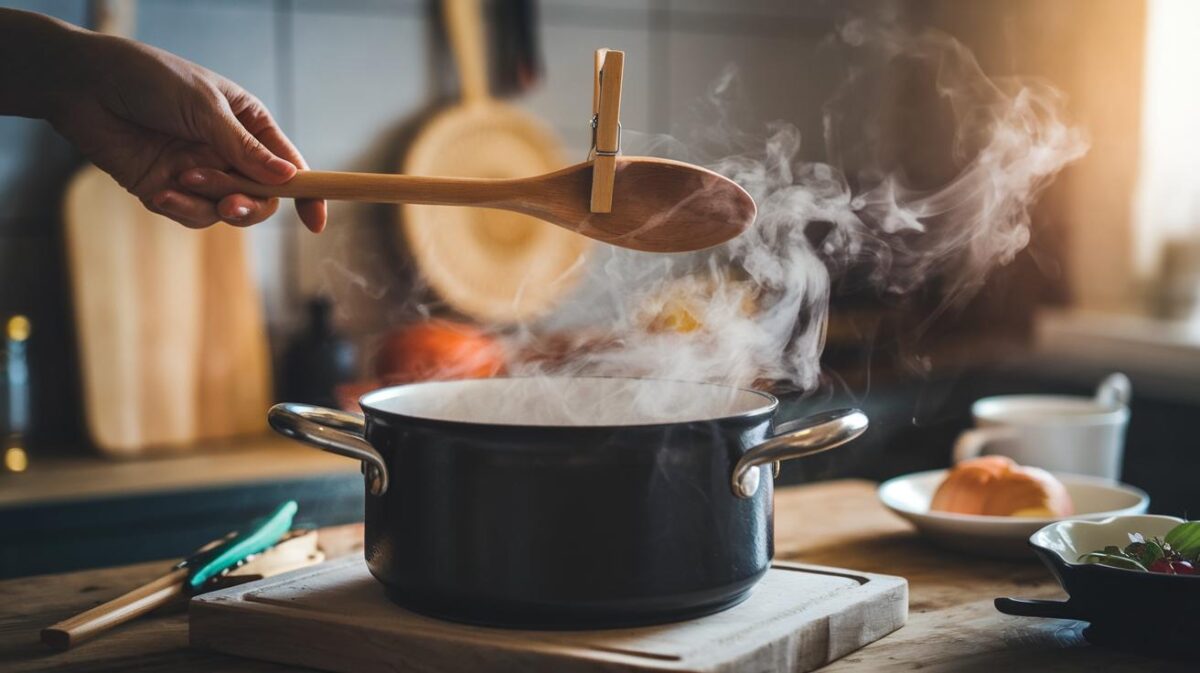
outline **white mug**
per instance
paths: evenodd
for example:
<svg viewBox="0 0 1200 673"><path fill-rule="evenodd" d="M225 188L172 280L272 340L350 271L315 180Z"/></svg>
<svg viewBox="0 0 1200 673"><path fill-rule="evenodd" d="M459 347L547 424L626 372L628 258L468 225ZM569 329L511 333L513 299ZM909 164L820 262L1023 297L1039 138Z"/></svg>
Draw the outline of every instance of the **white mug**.
<svg viewBox="0 0 1200 673"><path fill-rule="evenodd" d="M1129 418L1130 381L1124 374L1114 373L1101 382L1094 397L1046 395L1007 395L980 399L971 406L976 427L961 434L955 444L953 458L955 463L986 453L1004 455L1023 465L1039 467L1051 471L1097 476L1117 480L1120 476L1126 430Z"/></svg>

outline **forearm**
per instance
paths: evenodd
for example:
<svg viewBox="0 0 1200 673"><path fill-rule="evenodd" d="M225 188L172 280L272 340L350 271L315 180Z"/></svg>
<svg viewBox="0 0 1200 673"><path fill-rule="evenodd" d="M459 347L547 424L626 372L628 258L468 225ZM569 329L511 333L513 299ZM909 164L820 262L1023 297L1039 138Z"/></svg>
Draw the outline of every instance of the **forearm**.
<svg viewBox="0 0 1200 673"><path fill-rule="evenodd" d="M69 96L71 91L83 85L88 77L82 72L88 61L85 54L88 42L95 34L62 21L34 13L0 8L0 115L11 115L48 118Z"/></svg>

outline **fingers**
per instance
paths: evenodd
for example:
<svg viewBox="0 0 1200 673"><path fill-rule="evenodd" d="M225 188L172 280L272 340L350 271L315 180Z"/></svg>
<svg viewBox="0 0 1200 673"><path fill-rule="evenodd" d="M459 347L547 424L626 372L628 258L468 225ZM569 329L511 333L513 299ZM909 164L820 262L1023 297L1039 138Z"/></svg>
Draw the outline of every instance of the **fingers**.
<svg viewBox="0 0 1200 673"><path fill-rule="evenodd" d="M278 199L256 199L240 194L229 195L215 202L208 199L174 190L164 190L154 195L149 205L153 211L166 216L190 228L205 228L219 221L224 221L236 226L248 226L259 223L274 214L278 207Z"/></svg>
<svg viewBox="0 0 1200 673"><path fill-rule="evenodd" d="M220 170L205 168L192 168L179 175L179 183L193 194L217 203L216 210L222 220L240 226L246 226L259 223L274 214L278 208L278 198L256 198L240 193L239 186L231 176Z"/></svg>
<svg viewBox="0 0 1200 673"><path fill-rule="evenodd" d="M277 202L251 199L243 194L246 187L237 187L228 174L219 169L229 168L254 181L266 184L280 184L292 178L298 169L307 168L306 162L260 101L232 82L218 77L216 81L216 108L210 116L207 141L219 158L229 166L200 163L178 177L179 183L190 192L219 202L220 216L227 218L241 214L238 223L252 223L268 216L277 209ZM326 222L327 212L323 200L296 200L297 213L307 228L314 232L322 231Z"/></svg>
<svg viewBox="0 0 1200 673"><path fill-rule="evenodd" d="M320 233L324 228L327 221L327 206L325 200L301 199L296 199L295 204L296 210L301 220L309 230L315 233Z"/></svg>
<svg viewBox="0 0 1200 673"><path fill-rule="evenodd" d="M278 184L291 178L298 169L307 169L308 165L298 150L282 131L265 106L259 100L231 81L219 77L216 83L224 101L221 117L227 132L222 137L226 139L217 144L218 150L236 171L254 180L269 184ZM318 200L300 199L295 202L298 215L307 228L316 233L324 228L327 216L325 202ZM218 182L211 187L218 187L224 183Z"/></svg>
<svg viewBox="0 0 1200 673"><path fill-rule="evenodd" d="M255 200L240 193L241 185L231 176L223 171L207 168L192 168L179 175L179 182L191 193L223 204L227 200L237 196L251 202ZM302 221L313 233L318 233L322 230L326 220L326 205L324 201L316 200L297 200L296 207ZM274 213L277 206L277 199L271 199L274 204L270 211L259 220L264 219ZM244 218L242 222L253 223Z"/></svg>
<svg viewBox="0 0 1200 673"><path fill-rule="evenodd" d="M191 195L172 190L164 190L154 195L147 206L154 212L164 215L190 228L205 228L219 220L216 207L213 202Z"/></svg>
<svg viewBox="0 0 1200 673"><path fill-rule="evenodd" d="M232 195L241 193L241 187L233 177L223 171L212 168L193 168L183 172L178 179L180 184L194 194L205 197L213 201L218 201Z"/></svg>
<svg viewBox="0 0 1200 673"><path fill-rule="evenodd" d="M275 154L250 132L226 105L219 108L210 120L210 141L220 156L239 172L256 181L268 184L279 184L287 181L297 172L297 166Z"/></svg>
<svg viewBox="0 0 1200 673"><path fill-rule="evenodd" d="M270 217L277 211L279 203L278 199L257 199L241 194L235 194L227 197L218 202L216 209L222 220L236 226L248 226L259 223Z"/></svg>
<svg viewBox="0 0 1200 673"><path fill-rule="evenodd" d="M298 150L275 123L266 110L260 106L249 108L239 116L248 128L269 149L301 169L307 169L308 165ZM325 201L310 199L296 199L295 204L298 215L307 228L315 233L319 233L324 229L327 219L327 207Z"/></svg>

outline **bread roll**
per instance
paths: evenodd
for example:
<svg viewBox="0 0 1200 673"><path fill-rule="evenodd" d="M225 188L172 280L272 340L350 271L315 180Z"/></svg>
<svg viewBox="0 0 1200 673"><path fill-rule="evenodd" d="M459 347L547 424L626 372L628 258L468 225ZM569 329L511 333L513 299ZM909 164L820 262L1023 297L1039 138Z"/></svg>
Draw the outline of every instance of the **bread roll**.
<svg viewBox="0 0 1200 673"><path fill-rule="evenodd" d="M978 515L1055 518L1073 514L1073 503L1065 488L1057 478L1040 468L1019 466L1009 458L1001 456L987 456L961 462L952 469L935 493L930 506L930 510Z"/></svg>

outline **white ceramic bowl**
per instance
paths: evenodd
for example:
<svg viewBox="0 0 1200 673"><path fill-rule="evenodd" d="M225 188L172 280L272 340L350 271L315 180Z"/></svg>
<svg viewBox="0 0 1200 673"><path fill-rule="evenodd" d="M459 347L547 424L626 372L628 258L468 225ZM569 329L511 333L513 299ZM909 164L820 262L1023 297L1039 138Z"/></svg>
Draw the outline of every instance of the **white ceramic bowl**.
<svg viewBox="0 0 1200 673"><path fill-rule="evenodd" d="M1076 514L1060 518L1042 518L969 515L930 511L929 506L934 493L947 474L947 469L907 474L885 482L878 488L878 497L886 507L914 524L920 533L939 545L958 550L987 556L1020 557L1033 556L1028 546L1031 535L1048 525L1063 520L1096 521L1116 516L1146 513L1150 497L1141 489L1095 477L1066 474L1055 474L1063 483L1075 504Z"/></svg>
<svg viewBox="0 0 1200 673"><path fill-rule="evenodd" d="M1037 546L1057 555L1068 566L1087 565L1077 562L1081 555L1102 549L1110 544L1122 547L1128 544L1130 533L1140 533L1147 537L1165 537L1169 531L1185 521L1181 518L1159 515L1133 515L1108 518L1101 521L1069 520L1051 524L1035 532L1029 539L1030 544ZM1112 568L1124 572L1141 573L1136 570ZM1197 579L1193 576L1187 579Z"/></svg>

